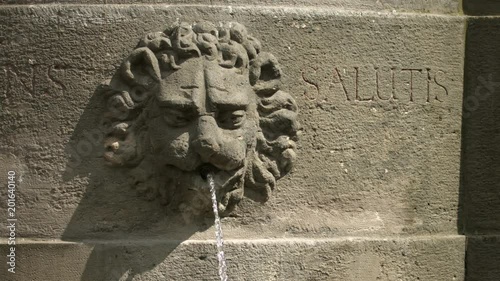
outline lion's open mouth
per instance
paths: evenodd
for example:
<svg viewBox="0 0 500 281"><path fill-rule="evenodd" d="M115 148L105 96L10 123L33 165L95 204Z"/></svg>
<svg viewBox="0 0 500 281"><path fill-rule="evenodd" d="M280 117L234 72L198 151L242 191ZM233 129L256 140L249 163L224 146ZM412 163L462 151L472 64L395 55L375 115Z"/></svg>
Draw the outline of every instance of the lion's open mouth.
<svg viewBox="0 0 500 281"><path fill-rule="evenodd" d="M203 164L197 169L199 173L203 180L207 180L207 177L209 173L214 174L221 170L211 164Z"/></svg>

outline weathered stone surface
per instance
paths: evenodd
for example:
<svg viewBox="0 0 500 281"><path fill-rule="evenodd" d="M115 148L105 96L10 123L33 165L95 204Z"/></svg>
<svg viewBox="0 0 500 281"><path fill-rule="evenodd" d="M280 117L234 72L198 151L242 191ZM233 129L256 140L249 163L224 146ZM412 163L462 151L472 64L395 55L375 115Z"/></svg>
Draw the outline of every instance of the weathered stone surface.
<svg viewBox="0 0 500 281"><path fill-rule="evenodd" d="M188 4L221 5L230 5L281 6L295 6L299 5L308 6L327 6L339 9L372 10L381 10L385 11L435 13L448 13L455 14L460 12L462 3L458 0L435 0L431 1L421 0L414 0L410 1L404 0L387 0L383 1L363 0L313 0L309 1L305 0L249 0L245 1L231 0L139 0L135 1L127 0L79 0L78 4L135 4L139 3L154 4L162 3L163 4ZM72 4L76 1L68 0L0 0L0 4L50 4L67 3Z"/></svg>
<svg viewBox="0 0 500 281"><path fill-rule="evenodd" d="M404 239L369 239L355 238L333 239L297 239L243 240L229 240L226 244L226 256L228 260L230 280L344 280L348 281L369 280L420 280L424 281L447 280L464 280L464 238L459 236L431 237ZM165 242L161 239L154 241L119 242L79 244L54 242L44 243L34 242L18 244L18 267L16 274L8 274L2 265L0 272L1 276L7 276L9 281L29 280L34 281L59 280L69 281L166 280L217 280L215 249L214 243L194 240L188 240L179 244L175 242ZM0 248L2 254L7 249L4 243Z"/></svg>
<svg viewBox="0 0 500 281"><path fill-rule="evenodd" d="M269 202L261 205L244 200L234 216L223 220L227 236L232 238L259 237L315 237L353 235L456 233L460 153L464 31L464 19L460 17L350 12L309 8L290 8L131 6L79 6L50 5L4 7L0 8L1 42L2 51L0 79L1 91L0 181L5 182L6 170L15 170L20 176L18 191L18 216L24 219L18 230L21 237L63 237L77 240L92 237L145 237L168 233L182 240L195 234L196 239L212 238L212 232L200 232L211 224L181 228L171 219L166 218L160 206L137 197L134 191L128 188L123 174L105 166L102 157L102 133L96 128L104 103L93 93L98 84L111 75L145 32L161 30L177 18L190 22L199 19L215 21L237 21L245 24L280 61L285 74L284 87L296 100L300 108L303 133L298 151L300 159L291 175L282 179Z"/></svg>
<svg viewBox="0 0 500 281"><path fill-rule="evenodd" d="M500 161L500 105L500 80L498 76L500 72L500 55L498 51L500 40L497 35L500 30L500 18L471 18L468 23L465 77L466 81L465 88L463 126L464 130L463 139L463 154L462 181L464 211L463 216L465 230L466 234L500 234Z"/></svg>

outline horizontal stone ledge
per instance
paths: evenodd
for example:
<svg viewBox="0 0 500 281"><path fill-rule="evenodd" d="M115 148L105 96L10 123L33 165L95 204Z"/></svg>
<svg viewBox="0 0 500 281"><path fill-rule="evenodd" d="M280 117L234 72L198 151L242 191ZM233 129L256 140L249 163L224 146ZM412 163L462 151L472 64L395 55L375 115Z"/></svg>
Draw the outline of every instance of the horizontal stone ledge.
<svg viewBox="0 0 500 281"><path fill-rule="evenodd" d="M412 1L402 0L389 0L385 2L368 0L246 0L242 4L247 5L266 6L279 5L298 6L296 5L310 6L324 6L340 8L379 10L383 11L386 10L410 11L422 13L440 13L455 14L461 11L461 4L459 0L438 0L430 2L425 0L416 0ZM213 4L224 5L228 5L241 6L243 1L231 0L140 0L136 1L126 0L81 0L77 2L72 0L0 0L0 4L22 5L29 4L75 4L75 2L79 4L104 4L106 5L113 4L190 4L215 5Z"/></svg>
<svg viewBox="0 0 500 281"><path fill-rule="evenodd" d="M253 239L224 239L224 244L232 244L236 245L241 244L307 244L330 243L352 243L375 242L390 242L427 241L431 240L438 241L442 240L465 239L464 235L414 235L412 236L393 236L381 237L359 236L345 236L329 238L314 238L316 237L306 238L300 237ZM80 244L88 244L92 245L105 244L113 245L114 244L183 244L187 245L194 244L211 244L215 243L215 239L185 239L187 240L152 238L148 237L143 239L139 239L135 238L114 239L92 239L70 240L35 238L16 238L16 245L31 245L35 244L46 245L54 245L59 244L63 245ZM0 246L7 244L9 240L4 238L0 238Z"/></svg>
<svg viewBox="0 0 500 281"><path fill-rule="evenodd" d="M140 11L147 12L176 9L204 10L210 12L217 9L219 13L217 16L221 17L228 16L234 16L241 12L257 10L262 13L301 13L311 13L319 15L354 16L366 16L401 17L401 16L420 17L467 18L467 16L462 14L432 13L417 13L412 11L391 9L387 10L361 9L347 6L339 7L329 7L326 10L324 5L257 5L247 4L229 5L222 3L207 4L199 3L135 3L105 4L65 3L64 2L51 4L29 5L2 5L0 1L0 11L13 11L22 15L34 17L46 15L57 12L59 20L64 20L66 15L65 11L73 12L78 11L82 13L76 14L69 14L74 17L76 22L78 17L87 18L92 15L100 17L107 15L101 12ZM144 16L136 14L124 14L121 16L128 16L133 19ZM67 22L61 21L61 26Z"/></svg>
<svg viewBox="0 0 500 281"><path fill-rule="evenodd" d="M448 236L401 238L369 238L353 237L342 239L286 239L226 240L225 252L230 280L387 280L463 280L464 268L465 238L461 236ZM11 281L22 280L63 280L67 281L78 280L106 281L131 280L217 280L217 261L215 245L212 241L187 240L178 245L166 243L134 244L106 244L92 245L79 243L30 241L16 246L16 274L4 273L5 267L0 270L0 274L14 277ZM0 246L0 252L7 253L9 249L5 244Z"/></svg>

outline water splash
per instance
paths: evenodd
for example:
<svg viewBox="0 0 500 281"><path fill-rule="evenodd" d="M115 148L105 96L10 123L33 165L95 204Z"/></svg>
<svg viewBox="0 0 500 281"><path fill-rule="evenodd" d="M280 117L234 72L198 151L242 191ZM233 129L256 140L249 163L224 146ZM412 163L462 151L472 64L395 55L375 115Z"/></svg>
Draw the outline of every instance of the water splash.
<svg viewBox="0 0 500 281"><path fill-rule="evenodd" d="M218 212L218 204L216 196L216 192L215 183L212 174L208 173L207 177L210 187L211 196L212 202L212 206L215 218L215 229L217 244L217 255L219 266L218 272L220 277L221 281L228 281L227 272L227 268L225 256L223 246L224 246L222 229L221 224L220 218Z"/></svg>

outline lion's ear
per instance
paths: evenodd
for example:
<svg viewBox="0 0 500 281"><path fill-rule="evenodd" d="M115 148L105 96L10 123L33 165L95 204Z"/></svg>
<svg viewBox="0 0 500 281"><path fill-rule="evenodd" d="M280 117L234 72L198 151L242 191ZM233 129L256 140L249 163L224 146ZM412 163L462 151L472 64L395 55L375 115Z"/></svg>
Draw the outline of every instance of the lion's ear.
<svg viewBox="0 0 500 281"><path fill-rule="evenodd" d="M253 87L255 91L258 95L263 95L272 94L279 90L281 84L282 72L277 59L270 53L263 52L259 53L257 57L251 61L250 66L250 82Z"/></svg>
<svg viewBox="0 0 500 281"><path fill-rule="evenodd" d="M161 80L161 74L159 64L157 59L155 55L149 48L145 47L141 47L134 50L129 56L122 64L120 70L121 75L123 79L132 85L140 85L149 88L156 83Z"/></svg>

